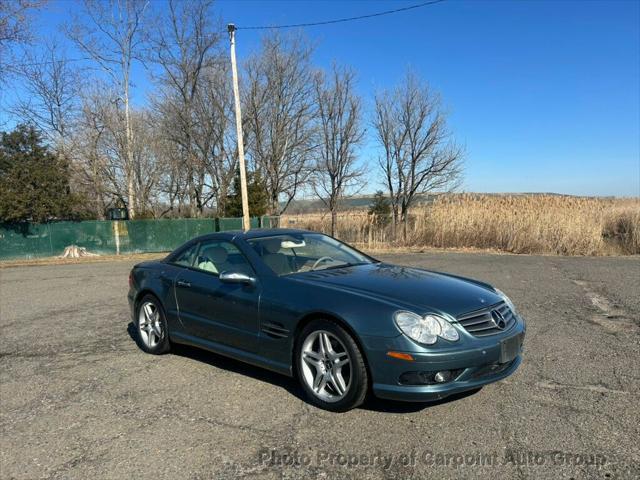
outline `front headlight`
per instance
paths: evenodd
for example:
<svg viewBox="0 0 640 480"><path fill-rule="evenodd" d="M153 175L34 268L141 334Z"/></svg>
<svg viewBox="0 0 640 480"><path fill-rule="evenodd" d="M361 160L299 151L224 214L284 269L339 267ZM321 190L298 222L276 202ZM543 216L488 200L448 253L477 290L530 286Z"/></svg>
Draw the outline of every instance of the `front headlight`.
<svg viewBox="0 0 640 480"><path fill-rule="evenodd" d="M437 315L429 314L422 317L412 312L406 311L395 312L394 319L399 329L406 335L417 342L428 345L434 344L437 340L437 336L450 341L457 341L459 337L457 330L445 319Z"/></svg>
<svg viewBox="0 0 640 480"><path fill-rule="evenodd" d="M515 306L508 296L503 292L497 288L494 287L495 292L500 296L511 310L514 315L519 316Z"/></svg>

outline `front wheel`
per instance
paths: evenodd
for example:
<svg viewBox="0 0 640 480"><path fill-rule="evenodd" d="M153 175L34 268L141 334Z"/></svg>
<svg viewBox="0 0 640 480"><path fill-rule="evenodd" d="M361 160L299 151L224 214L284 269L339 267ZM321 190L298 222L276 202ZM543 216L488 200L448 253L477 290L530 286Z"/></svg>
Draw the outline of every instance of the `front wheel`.
<svg viewBox="0 0 640 480"><path fill-rule="evenodd" d="M317 406L327 410L340 412L349 410L358 406L364 401L368 386L368 377L364 359L358 346L350 334L339 325L331 321L325 320L315 320L306 326L301 333L296 350L296 364L299 380L310 401Z"/></svg>
<svg viewBox="0 0 640 480"><path fill-rule="evenodd" d="M136 328L138 344L145 352L153 354L161 354L167 352L170 348L167 323L161 304L154 295L147 295L142 298L138 304L136 319Z"/></svg>

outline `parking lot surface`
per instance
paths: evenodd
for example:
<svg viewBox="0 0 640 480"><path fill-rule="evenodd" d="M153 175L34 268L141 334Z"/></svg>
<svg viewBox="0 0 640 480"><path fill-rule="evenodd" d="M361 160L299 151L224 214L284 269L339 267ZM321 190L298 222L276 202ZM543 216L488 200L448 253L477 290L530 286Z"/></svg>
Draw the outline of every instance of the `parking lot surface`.
<svg viewBox="0 0 640 480"><path fill-rule="evenodd" d="M380 259L468 276L492 283L509 294L528 322L524 362L514 376L474 393L433 404L406 404L369 399L363 407L343 414L328 413L306 404L296 381L212 354L184 347L164 356L145 355L132 340L126 295L130 261L0 268L0 479L73 478L359 478L640 478L640 258L570 258L434 252L421 254L379 255Z"/></svg>

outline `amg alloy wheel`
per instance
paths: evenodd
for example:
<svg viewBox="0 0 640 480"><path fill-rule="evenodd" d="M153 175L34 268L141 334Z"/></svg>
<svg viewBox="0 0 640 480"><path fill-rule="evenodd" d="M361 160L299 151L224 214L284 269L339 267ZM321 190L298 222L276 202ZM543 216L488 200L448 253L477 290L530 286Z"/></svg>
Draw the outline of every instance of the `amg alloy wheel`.
<svg viewBox="0 0 640 480"><path fill-rule="evenodd" d="M322 320L316 320L308 325L302 333L297 351L297 361L298 375L304 389L314 404L326 409L334 411L345 411L361 404L366 394L368 378L363 358L357 345L351 336L340 326L334 322Z"/></svg>
<svg viewBox="0 0 640 480"><path fill-rule="evenodd" d="M163 353L169 350L168 332L165 317L159 302L154 296L146 295L139 303L137 314L136 323L139 346L148 353L157 354Z"/></svg>
<svg viewBox="0 0 640 480"><path fill-rule="evenodd" d="M301 350L302 370L302 376L307 385L316 396L322 400L329 402L336 402L343 398L349 389L351 380L349 355L341 341L328 331L319 330L312 333L305 339Z"/></svg>

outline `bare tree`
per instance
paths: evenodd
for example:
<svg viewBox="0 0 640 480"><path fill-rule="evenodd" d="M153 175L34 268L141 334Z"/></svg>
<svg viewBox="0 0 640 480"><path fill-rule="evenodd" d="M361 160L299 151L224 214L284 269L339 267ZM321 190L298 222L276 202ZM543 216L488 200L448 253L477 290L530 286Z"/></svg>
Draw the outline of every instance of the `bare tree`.
<svg viewBox="0 0 640 480"><path fill-rule="evenodd" d="M73 182L75 188L83 192L90 201L98 219L104 219L106 207L116 199L120 199L125 204L113 167L109 169L109 165L113 165L111 148L108 148L110 135L108 126L111 121L114 99L110 98L108 87L99 83L81 93L81 109L74 131L75 154L72 162L74 175Z"/></svg>
<svg viewBox="0 0 640 480"><path fill-rule="evenodd" d="M80 49L90 56L110 77L118 92L119 101L118 106L124 110L124 170L127 186L127 204L130 218L134 218L136 201L135 195L134 140L130 102L130 84L132 64L139 56L144 37L142 19L149 0L84 0L84 6L87 22L81 22L77 17L68 34Z"/></svg>
<svg viewBox="0 0 640 480"><path fill-rule="evenodd" d="M118 92L111 90L105 85L99 85L84 93L82 109L74 133L76 149L74 159L75 174L74 183L87 197L93 200L93 206L98 218L103 218L105 208L110 205L127 203L129 180L133 181L135 203L134 208L140 214L155 215L162 196L161 181L165 165L158 161L156 145L157 139L151 119L151 113L144 110L131 112L132 129L135 142L132 146L133 156L133 163L129 173L123 160L127 141L126 131L122 127L124 116L122 109L118 107Z"/></svg>
<svg viewBox="0 0 640 480"><path fill-rule="evenodd" d="M134 178L136 205L136 211L147 216L157 217L157 207L160 202L161 185L160 187L163 166L156 157L156 151L154 147L157 137L156 133L153 129L151 119L152 113L146 110L132 111L132 126L135 140L133 145L134 159Z"/></svg>
<svg viewBox="0 0 640 480"><path fill-rule="evenodd" d="M278 32L263 37L260 52L249 59L246 66L247 81L243 112L247 128L247 150L249 157L265 181L270 203L270 214L279 214L285 210L298 191L308 179L311 171L310 164L314 148L313 135L314 104L313 99L313 76L310 60L312 49L308 42L300 36L282 36ZM284 200L284 207L280 208L280 199Z"/></svg>
<svg viewBox="0 0 640 480"><path fill-rule="evenodd" d="M403 82L392 91L384 91L376 95L373 125L383 152L380 163L390 195L394 234L396 236L398 222L403 221L403 238L406 242L409 211L418 194L450 190L458 185L461 175L462 150L451 140L451 135L447 128L445 114L442 110L439 96L431 91L427 84L421 81L412 72L407 72Z"/></svg>
<svg viewBox="0 0 640 480"><path fill-rule="evenodd" d="M217 214L223 216L225 212L225 206L233 180L238 168L238 156L230 75L230 66L225 62L213 69L209 69L204 77L204 83L197 98L195 113L198 127L195 139L195 144L200 156L205 159L205 166L207 173L207 186L216 203Z"/></svg>
<svg viewBox="0 0 640 480"><path fill-rule="evenodd" d="M317 73L314 84L319 130L319 135L316 166L313 177L313 189L331 213L331 235L335 235L339 202L349 188L355 186L364 172L357 167L355 149L363 139L364 131L362 124L362 110L361 99L354 93L355 74L351 69L341 68L334 64L328 79L322 71Z"/></svg>
<svg viewBox="0 0 640 480"><path fill-rule="evenodd" d="M218 105L208 105L203 102L207 80L206 76L221 63L217 50L221 38L212 22L211 0L201 0L186 2L169 0L167 18L160 17L150 44L150 59L161 67L162 74L158 80L161 91L155 103L156 109L162 112L169 122L163 122L165 135L176 144L179 161L186 172L187 188L192 216L200 216L211 196L216 195L217 178L208 183L208 167L213 148L209 148L212 140L210 126L212 115L217 122ZM207 191L207 184L213 187L213 195ZM204 118L199 118L205 106Z"/></svg>
<svg viewBox="0 0 640 480"><path fill-rule="evenodd" d="M214 200L218 214L223 215L225 202L237 165L237 155L229 77L227 67L209 68L202 72L196 94L190 102L189 128L184 130L186 112L184 104L174 93L170 95L166 91L154 99L153 103L157 121L157 135L163 137L165 144L163 149L172 151L173 161L170 170L178 176L183 191L187 193L186 199L192 216L199 216ZM168 182L177 187L177 178ZM178 200L182 197L175 194L174 199Z"/></svg>
<svg viewBox="0 0 640 480"><path fill-rule="evenodd" d="M187 176L184 168L182 168L181 162L175 160L180 158L181 153L177 144L166 138L163 134L163 129L156 124L153 131L155 132L153 146L155 158L159 167L158 189L160 202L155 207L158 216L162 217L166 215L171 216L185 216L191 212L186 211L189 207L187 183ZM159 123L166 120L155 111L155 122Z"/></svg>
<svg viewBox="0 0 640 480"><path fill-rule="evenodd" d="M25 45L31 42L32 38L31 25L33 13L44 5L45 0L2 0L0 3L0 81L3 81L6 73L13 73L15 70L15 66L11 60L10 52L15 47Z"/></svg>
<svg viewBox="0 0 640 480"><path fill-rule="evenodd" d="M23 82L25 93L17 100L12 109L13 113L24 121L34 125L47 135L50 142L63 154L68 153L71 130L80 107L78 89L80 84L77 70L73 68L63 52L56 41L44 45L42 54L28 53L25 57L26 62L17 67L17 71Z"/></svg>

